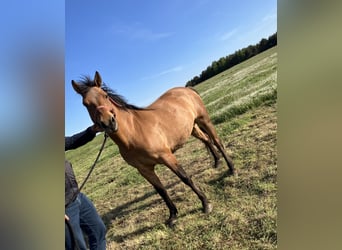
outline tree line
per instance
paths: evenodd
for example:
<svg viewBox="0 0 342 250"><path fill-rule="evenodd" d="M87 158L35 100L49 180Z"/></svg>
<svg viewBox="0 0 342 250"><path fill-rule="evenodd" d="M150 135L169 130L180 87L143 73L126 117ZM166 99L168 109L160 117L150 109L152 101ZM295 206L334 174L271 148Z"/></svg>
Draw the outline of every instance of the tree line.
<svg viewBox="0 0 342 250"><path fill-rule="evenodd" d="M266 39L264 38L260 40L260 42L254 45L250 45L247 47L236 51L232 54L221 58L217 61L213 61L212 64L202 71L200 75L195 77L187 82L186 85L187 87L196 85L224 71L252 57L272 47L277 45L277 32Z"/></svg>

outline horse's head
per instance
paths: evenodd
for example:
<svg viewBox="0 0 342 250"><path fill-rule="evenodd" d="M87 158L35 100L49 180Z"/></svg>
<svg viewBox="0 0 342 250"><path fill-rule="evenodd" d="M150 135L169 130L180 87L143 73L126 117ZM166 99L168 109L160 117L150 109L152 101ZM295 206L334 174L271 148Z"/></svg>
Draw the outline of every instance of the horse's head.
<svg viewBox="0 0 342 250"><path fill-rule="evenodd" d="M116 118L116 114L115 110L116 108L113 104L111 99L106 91L102 87L102 80L100 74L96 71L93 81L88 78L84 81L82 83L78 83L72 80L72 85L75 91L81 95L83 99L83 104L87 109L90 116L93 122L103 128L108 133L115 132L118 130L118 126Z"/></svg>

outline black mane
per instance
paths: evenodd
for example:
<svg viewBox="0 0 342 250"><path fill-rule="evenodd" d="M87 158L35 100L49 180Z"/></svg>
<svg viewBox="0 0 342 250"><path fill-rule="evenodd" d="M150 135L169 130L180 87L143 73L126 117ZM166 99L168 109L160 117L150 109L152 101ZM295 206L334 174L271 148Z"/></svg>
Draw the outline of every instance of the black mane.
<svg viewBox="0 0 342 250"><path fill-rule="evenodd" d="M118 104L118 108L120 108L124 110L145 110L145 108L138 107L134 105L128 103L124 97L118 94L104 83L102 83L101 87L102 91L103 89L113 101ZM88 76L84 76L80 82L84 87L85 88L81 91L87 91L88 88L96 86L95 82Z"/></svg>

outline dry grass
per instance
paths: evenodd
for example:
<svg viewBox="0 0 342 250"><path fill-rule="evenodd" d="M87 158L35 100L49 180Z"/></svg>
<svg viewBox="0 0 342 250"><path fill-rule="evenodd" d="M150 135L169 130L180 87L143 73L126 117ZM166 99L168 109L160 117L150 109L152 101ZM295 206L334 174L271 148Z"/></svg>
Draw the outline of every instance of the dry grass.
<svg viewBox="0 0 342 250"><path fill-rule="evenodd" d="M83 191L93 200L107 227L107 239L108 249L275 249L277 245L276 223L277 215L276 197L277 185L277 163L276 134L277 128L276 97L262 99L263 94L261 90L259 97L257 105L250 105L241 113L233 114L227 119L223 119L215 126L228 152L232 157L239 175L235 176L226 176L228 168L222 160L220 167L213 169L213 161L203 144L194 138L190 139L187 144L176 152L176 156L196 185L204 191L213 206L212 214L206 215L201 212L201 204L197 196L168 169L163 166L157 166L157 172L179 210L179 217L174 230L163 225L168 216L168 210L165 204L149 183L142 178L135 169L124 162L113 142L108 141L100 161L85 187ZM80 183L84 178L101 145L103 136L99 136L91 142L79 149L65 153L73 164ZM210 83L200 84L198 89L201 93L205 91L207 100L215 100L209 95L214 95L222 100L225 92L217 90L230 87L228 83L222 84L222 80L235 74L243 78L239 69L251 73L242 64L238 67L224 72ZM271 56L276 58L276 48L245 64L252 69L253 64L263 60L262 67L267 68L265 58ZM250 93L242 88L241 98ZM269 63L269 68L274 68L274 61ZM254 64L256 71L261 70ZM270 70L269 74L274 74L274 70ZM266 80L271 75L264 75ZM277 84L272 82L272 89ZM237 102L236 107L243 104ZM216 90L209 91L210 87Z"/></svg>

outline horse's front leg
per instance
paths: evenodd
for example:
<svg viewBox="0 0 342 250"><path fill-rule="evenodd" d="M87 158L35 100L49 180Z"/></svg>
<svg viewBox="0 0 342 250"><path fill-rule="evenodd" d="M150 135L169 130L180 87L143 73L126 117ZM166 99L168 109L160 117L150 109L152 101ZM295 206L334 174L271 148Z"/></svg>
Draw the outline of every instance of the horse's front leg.
<svg viewBox="0 0 342 250"><path fill-rule="evenodd" d="M178 211L176 207L172 201L171 200L165 188L162 184L159 178L155 173L154 170L154 166L150 166L152 167L146 167L138 168L138 170L143 177L150 183L151 183L161 197L162 197L169 209L170 214L169 218L166 222L166 225L173 227L177 219L177 215Z"/></svg>
<svg viewBox="0 0 342 250"><path fill-rule="evenodd" d="M179 178L195 192L201 201L202 202L203 210L204 213L210 213L212 210L212 206L208 201L204 193L195 185L190 177L178 163L174 155L173 154L169 154L164 156L164 161L166 166L170 168Z"/></svg>

